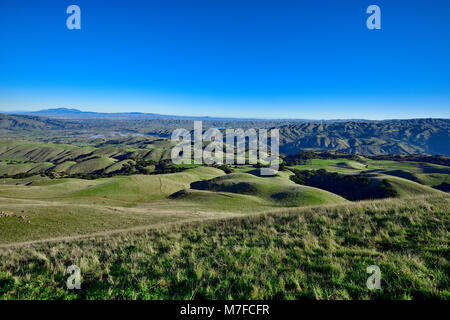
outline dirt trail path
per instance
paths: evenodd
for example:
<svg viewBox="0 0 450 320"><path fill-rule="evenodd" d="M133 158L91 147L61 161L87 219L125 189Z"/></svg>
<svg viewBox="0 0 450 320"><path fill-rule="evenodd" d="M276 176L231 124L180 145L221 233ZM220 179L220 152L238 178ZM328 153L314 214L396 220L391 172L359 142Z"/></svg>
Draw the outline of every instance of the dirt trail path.
<svg viewBox="0 0 450 320"><path fill-rule="evenodd" d="M125 203L131 203L131 204L135 202L125 200L110 198L105 197L91 196L87 196L83 198L94 198L96 199L109 201Z"/></svg>
<svg viewBox="0 0 450 320"><path fill-rule="evenodd" d="M82 235L66 236L37 240L22 242L13 243L7 244L0 244L0 250L3 249L41 244L46 243L59 242L79 240L97 237L100 237L117 234L130 232L143 231L157 229L161 229L169 227L173 227L179 225L187 223L199 222L211 220L220 220L229 219L237 217L242 217L244 214L234 213L226 213L225 216L222 212L221 214L213 214L208 217L203 216L199 218L180 220L180 221L160 223L150 225L140 226L130 228L109 230L87 234Z"/></svg>
<svg viewBox="0 0 450 320"><path fill-rule="evenodd" d="M61 196L45 198L46 197L41 197L34 199L35 198L14 197L12 196L2 195L1 194L0 199L4 198L5 199L16 199L26 201L37 201L42 202L50 200L69 200L78 198L93 199L97 199L101 200L117 202L126 203L130 203L132 204L136 202L119 199L95 196L83 196L73 197Z"/></svg>
<svg viewBox="0 0 450 320"><path fill-rule="evenodd" d="M339 204L321 205L287 208L275 208L259 212L245 213L221 212L204 212L197 218L189 218L171 222L157 223L149 225L139 226L123 229L116 229L103 231L87 234L51 238L6 244L0 244L0 249L7 249L17 247L47 243L79 240L106 236L123 233L149 230L169 228L182 224L216 220L220 221L241 217L271 213L285 213L291 211L299 212L302 211L308 211L315 207L330 208L348 207L349 205L358 206L363 206L368 203L372 204L378 202L382 203L390 201L399 201L396 199L382 199L380 200L371 200L361 201L349 204ZM133 208L133 210L139 210L148 211L148 208ZM173 212L173 210L169 210L165 213ZM127 209L121 208L123 210Z"/></svg>

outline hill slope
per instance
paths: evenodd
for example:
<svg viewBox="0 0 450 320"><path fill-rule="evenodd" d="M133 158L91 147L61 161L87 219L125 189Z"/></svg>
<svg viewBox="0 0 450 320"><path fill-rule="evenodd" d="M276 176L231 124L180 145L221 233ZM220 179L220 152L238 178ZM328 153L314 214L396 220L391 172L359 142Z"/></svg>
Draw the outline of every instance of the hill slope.
<svg viewBox="0 0 450 320"><path fill-rule="evenodd" d="M204 190L218 192L225 192L232 193L255 196L275 204L283 206L295 206L310 205L329 204L344 203L347 201L341 197L321 189L297 185L289 180L289 174L281 171L278 176L272 177L260 177L247 173L234 173L218 177L210 180L191 183L191 189Z"/></svg>
<svg viewBox="0 0 450 320"><path fill-rule="evenodd" d="M448 232L449 220L448 212L449 198L445 196L355 203L346 205L293 209L275 213L222 220L198 222L158 231L152 230L124 233L82 240L63 241L0 250L0 296L4 299L298 299L306 298L311 299L449 299L448 261L445 257L449 244ZM66 267L73 264L80 266L82 275L82 290L66 290ZM367 266L378 265L381 271L381 290L367 290Z"/></svg>

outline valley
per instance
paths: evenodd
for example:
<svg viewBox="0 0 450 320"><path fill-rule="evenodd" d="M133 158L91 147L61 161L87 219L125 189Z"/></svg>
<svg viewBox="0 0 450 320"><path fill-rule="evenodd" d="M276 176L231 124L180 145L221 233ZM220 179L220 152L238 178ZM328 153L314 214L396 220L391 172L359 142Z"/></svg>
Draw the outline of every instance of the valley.
<svg viewBox="0 0 450 320"><path fill-rule="evenodd" d="M345 122L305 124L301 123L281 125L280 170L269 177L260 175L261 163L236 165L174 164L171 160L171 149L176 144L168 139L170 127L178 125L186 126L185 120L133 120L134 129L124 133L129 120L85 121L9 115L0 120L0 299L330 299L429 298L448 299L448 260L444 255L448 247L450 163L445 143L436 148L430 143L435 132L445 132L448 121L435 120L411 121L421 125L422 134L408 128L402 133L398 122L349 124ZM81 267L84 289L78 292L68 291L64 288L65 267L71 263ZM383 290L375 292L365 289L365 265L378 264L383 270ZM384 133L377 139L356 138L348 142L343 141L339 129L349 127L363 136L388 127L395 131L395 143ZM440 154L415 153L425 150L444 151ZM433 122L439 126L430 133L428 128ZM139 129L145 123L152 123L148 130ZM307 134L316 134L317 140L308 139ZM204 126L221 123L220 118ZM322 138L324 129L331 138ZM230 121L235 128L243 124ZM274 123L261 125L267 129Z"/></svg>
<svg viewBox="0 0 450 320"><path fill-rule="evenodd" d="M66 236L84 235L92 233L212 218L229 217L293 207L345 204L353 201L393 197L400 198L416 196L442 196L446 194L437 187L450 184L450 167L433 163L406 161L378 160L344 154L335 154L325 158L320 153L303 164L288 165L296 155L291 155L276 176L260 176L258 166L248 165L235 165L223 168L215 166L195 165L172 165L168 159L170 142L160 138L127 137L88 144L82 146L13 140L6 140L0 144L0 204L3 211L12 212L16 216L27 216L29 223L10 217L0 218L0 244L41 240ZM297 177L306 173L322 179L315 181L299 181ZM365 189L354 183L360 180L369 187ZM379 191L380 182L385 191Z"/></svg>

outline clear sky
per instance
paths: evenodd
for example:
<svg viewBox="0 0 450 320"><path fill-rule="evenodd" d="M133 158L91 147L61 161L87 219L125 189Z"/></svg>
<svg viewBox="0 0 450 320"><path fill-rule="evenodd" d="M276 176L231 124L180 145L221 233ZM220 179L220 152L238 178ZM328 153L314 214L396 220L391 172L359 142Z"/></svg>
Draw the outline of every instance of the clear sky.
<svg viewBox="0 0 450 320"><path fill-rule="evenodd" d="M61 0L24 0L4 1L0 3L0 111L35 110L58 107L71 107L89 111L110 112L140 111L166 114L272 118L312 118L316 119L355 118L375 119L429 117L450 118L450 0L328 0L204 0L129 0L125 1ZM66 7L76 3L81 9L81 30L68 30L66 26ZM368 30L366 26L366 7L376 3L381 9L381 30Z"/></svg>

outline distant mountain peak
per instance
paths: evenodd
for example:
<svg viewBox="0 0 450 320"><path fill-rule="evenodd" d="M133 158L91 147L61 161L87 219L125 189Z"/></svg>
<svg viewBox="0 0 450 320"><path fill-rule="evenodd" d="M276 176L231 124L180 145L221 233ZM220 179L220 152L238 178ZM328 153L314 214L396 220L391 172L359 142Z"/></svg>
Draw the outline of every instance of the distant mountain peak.
<svg viewBox="0 0 450 320"><path fill-rule="evenodd" d="M36 111L33 113L83 113L83 111L73 108L66 108L63 107L59 108L53 108Z"/></svg>

